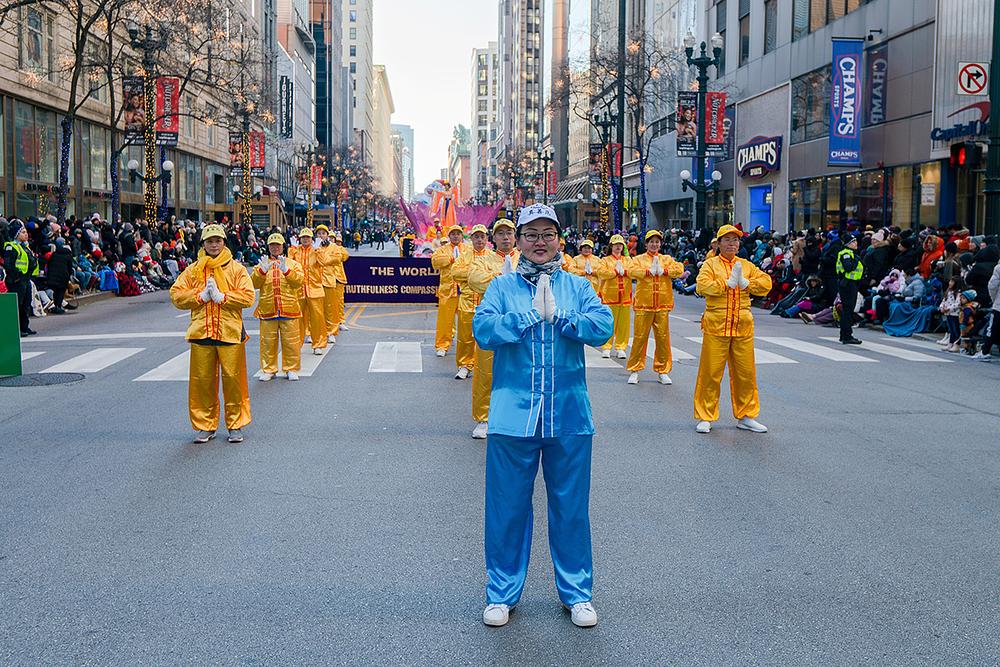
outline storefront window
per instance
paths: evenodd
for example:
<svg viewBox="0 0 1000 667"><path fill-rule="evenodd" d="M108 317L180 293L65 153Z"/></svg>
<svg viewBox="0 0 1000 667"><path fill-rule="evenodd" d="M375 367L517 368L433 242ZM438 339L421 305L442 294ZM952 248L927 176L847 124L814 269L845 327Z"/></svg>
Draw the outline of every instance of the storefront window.
<svg viewBox="0 0 1000 667"><path fill-rule="evenodd" d="M139 173L143 172L144 158L143 154L144 150L142 145L134 145L126 148L120 153L120 164L119 168L120 180L120 188L122 192L141 194L143 192L143 188L141 180L137 178L134 184L130 180L127 165L130 160L136 160L139 165Z"/></svg>
<svg viewBox="0 0 1000 667"><path fill-rule="evenodd" d="M792 81L791 96L791 143L797 143L827 136L829 124L829 98L831 87L830 77L831 71L830 65L797 78Z"/></svg>
<svg viewBox="0 0 1000 667"><path fill-rule="evenodd" d="M913 224L913 166L893 167L891 180L892 212L891 220L893 225L903 229L911 228Z"/></svg>
<svg viewBox="0 0 1000 667"><path fill-rule="evenodd" d="M822 227L826 229L839 226L840 221L840 209L841 203L840 194L840 181L841 177L839 175L825 178L825 202L823 210Z"/></svg>
<svg viewBox="0 0 1000 667"><path fill-rule="evenodd" d="M845 175L846 198L845 203L845 211L849 220L854 220L863 225L881 226L883 222L883 204L884 180L882 170L870 170Z"/></svg>
<svg viewBox="0 0 1000 667"><path fill-rule="evenodd" d="M939 162L928 162L917 166L920 188L919 186L918 215L916 223L920 225L935 225L939 224L940 205L941 166Z"/></svg>
<svg viewBox="0 0 1000 667"><path fill-rule="evenodd" d="M723 191L716 191L709 194L707 204L707 222L709 227L716 229L726 224L732 224L734 219L734 190L725 190Z"/></svg>
<svg viewBox="0 0 1000 667"><path fill-rule="evenodd" d="M800 229L817 228L821 225L823 178L818 178L792 182L790 189L790 223L792 229Z"/></svg>
<svg viewBox="0 0 1000 667"><path fill-rule="evenodd" d="M105 190L109 188L108 177L108 131L104 128L88 123L84 123L81 129L81 140L83 155L82 166L84 187Z"/></svg>

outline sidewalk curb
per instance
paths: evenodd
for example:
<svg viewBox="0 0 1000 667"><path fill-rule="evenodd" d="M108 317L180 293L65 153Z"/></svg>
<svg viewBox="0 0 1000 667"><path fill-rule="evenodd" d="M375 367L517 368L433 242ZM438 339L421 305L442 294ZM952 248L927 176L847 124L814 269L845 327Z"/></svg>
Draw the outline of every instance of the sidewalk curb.
<svg viewBox="0 0 1000 667"><path fill-rule="evenodd" d="M79 307L87 306L116 297L115 291L99 291L93 293L81 295L74 299L72 302Z"/></svg>

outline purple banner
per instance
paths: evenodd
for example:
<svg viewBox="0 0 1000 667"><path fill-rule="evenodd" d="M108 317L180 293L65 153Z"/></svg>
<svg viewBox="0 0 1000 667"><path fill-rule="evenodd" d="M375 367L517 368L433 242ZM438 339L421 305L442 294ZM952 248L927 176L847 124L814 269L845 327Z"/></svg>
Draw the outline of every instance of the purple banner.
<svg viewBox="0 0 1000 667"><path fill-rule="evenodd" d="M345 289L345 301L349 303L368 302L395 303L435 303L439 277L438 272L432 268L429 258L397 258L353 256L344 264L348 283Z"/></svg>

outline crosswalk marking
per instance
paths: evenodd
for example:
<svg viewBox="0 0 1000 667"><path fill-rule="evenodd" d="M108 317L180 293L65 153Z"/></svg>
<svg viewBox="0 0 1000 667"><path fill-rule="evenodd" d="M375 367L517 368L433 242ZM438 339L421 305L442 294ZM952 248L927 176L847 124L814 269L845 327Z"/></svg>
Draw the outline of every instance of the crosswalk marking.
<svg viewBox="0 0 1000 667"><path fill-rule="evenodd" d="M844 351L789 337L759 337L758 339L777 345L830 360L835 361L866 363L878 363L877 360Z"/></svg>
<svg viewBox="0 0 1000 667"><path fill-rule="evenodd" d="M137 378L133 381L186 381L188 378L190 358L190 351L188 350L176 356Z"/></svg>
<svg viewBox="0 0 1000 667"><path fill-rule="evenodd" d="M873 342L865 340L859 349L866 350L910 361L919 362L942 363L953 363L953 360L943 357L937 357L911 350ZM839 339L835 337L822 337L821 339L839 343Z"/></svg>
<svg viewBox="0 0 1000 667"><path fill-rule="evenodd" d="M673 360L692 360L696 358L687 352L671 345L672 356ZM648 341L647 350L647 357L652 358L654 357L656 347L655 338L651 333Z"/></svg>
<svg viewBox="0 0 1000 667"><path fill-rule="evenodd" d="M132 356L144 350L146 348L97 348L90 351L54 365L40 372L43 373L66 373L70 372L83 373L95 373Z"/></svg>
<svg viewBox="0 0 1000 667"><path fill-rule="evenodd" d="M20 356L22 362L45 354L45 351L26 352L22 351Z"/></svg>
<svg viewBox="0 0 1000 667"><path fill-rule="evenodd" d="M600 350L586 345L585 350L585 366L588 368L610 368L621 369L620 365L610 358L604 359Z"/></svg>
<svg viewBox="0 0 1000 667"><path fill-rule="evenodd" d="M934 342L927 341L922 339L919 340L906 337L894 337L892 339L894 343L899 343L914 347L928 351L933 351L937 352L941 350L941 347Z"/></svg>
<svg viewBox="0 0 1000 667"><path fill-rule="evenodd" d="M372 355L368 371L370 373L422 373L422 369L421 347L419 342L377 342Z"/></svg>
<svg viewBox="0 0 1000 667"><path fill-rule="evenodd" d="M313 355L311 345L306 344L302 346L301 355L301 367L297 374L301 377L311 377L317 369L320 364L328 355L332 353L333 347L327 347L323 355ZM259 370L253 376L258 378L261 376L263 371ZM279 352L279 368L281 364L281 356Z"/></svg>
<svg viewBox="0 0 1000 667"><path fill-rule="evenodd" d="M756 365L773 364L796 364L800 362L784 356L755 347L754 352L754 357ZM703 337L698 336L696 337L688 337L686 338L700 345L703 343Z"/></svg>

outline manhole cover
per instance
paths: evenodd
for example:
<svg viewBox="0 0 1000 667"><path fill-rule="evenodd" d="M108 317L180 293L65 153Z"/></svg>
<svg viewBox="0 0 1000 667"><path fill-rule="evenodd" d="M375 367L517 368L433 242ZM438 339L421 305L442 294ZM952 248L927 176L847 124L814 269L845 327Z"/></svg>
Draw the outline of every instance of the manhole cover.
<svg viewBox="0 0 1000 667"><path fill-rule="evenodd" d="M75 373L35 373L14 377L0 378L0 387L32 387L65 384L81 381L85 378L85 374Z"/></svg>

